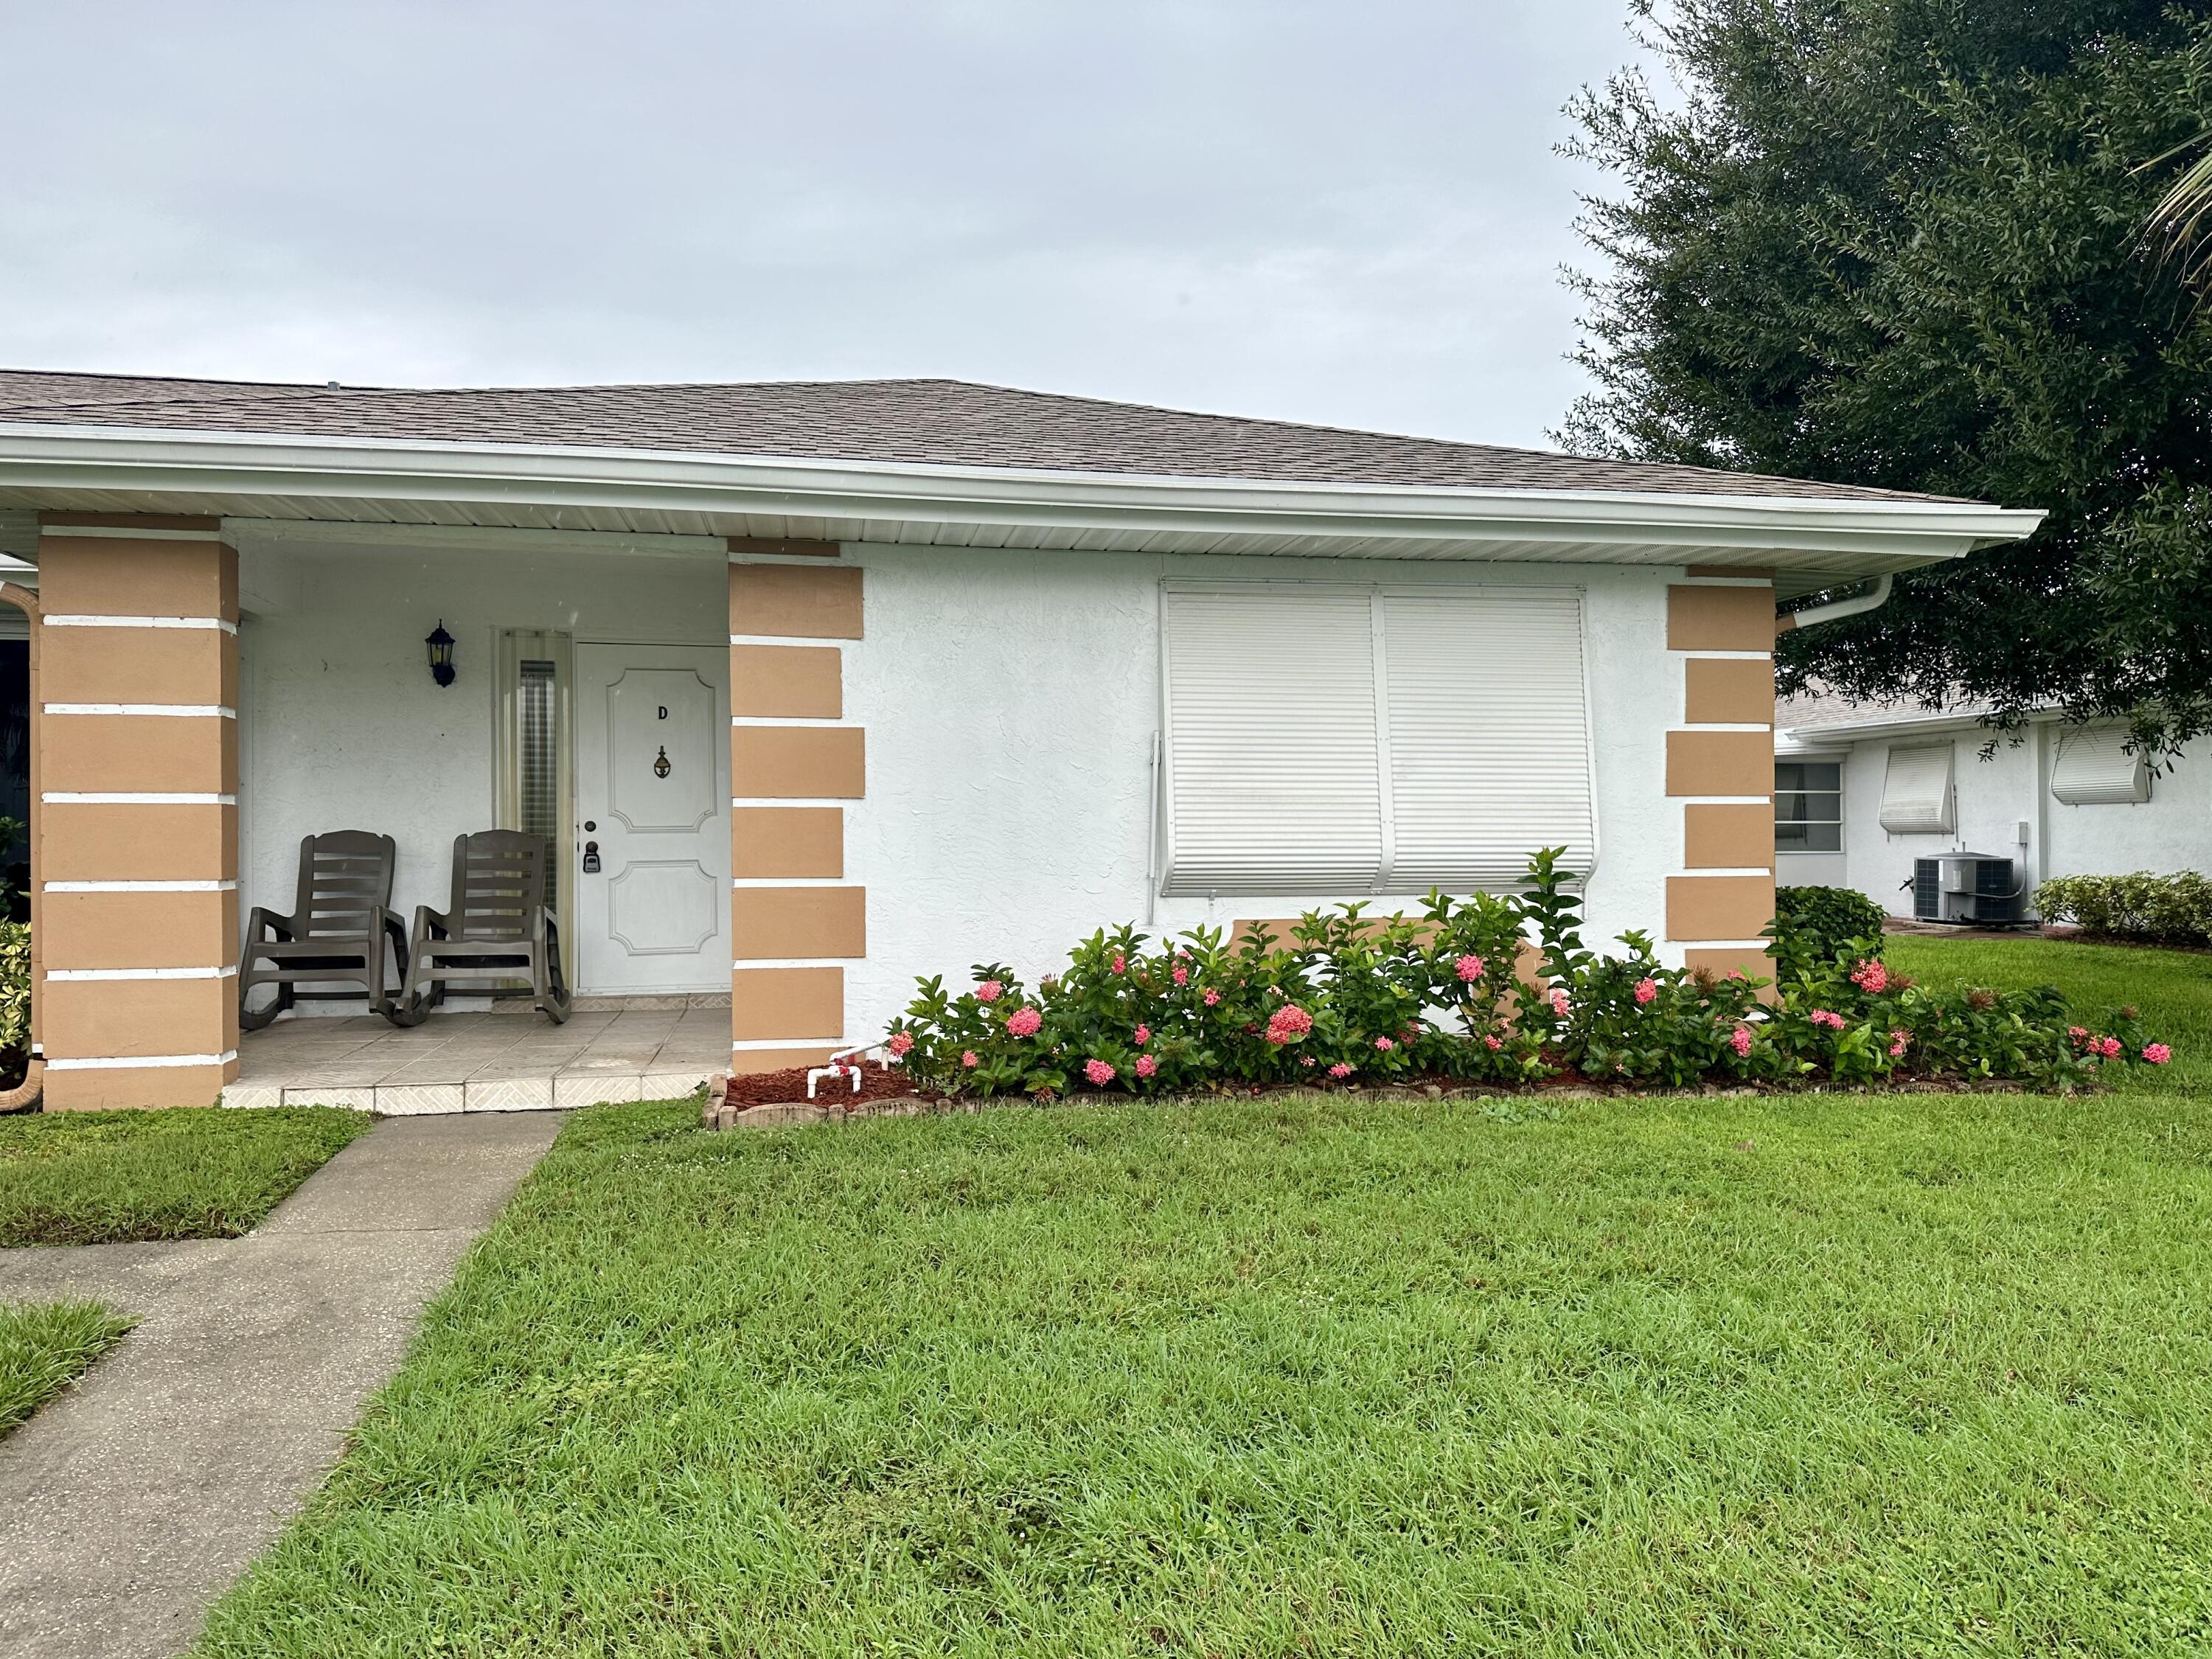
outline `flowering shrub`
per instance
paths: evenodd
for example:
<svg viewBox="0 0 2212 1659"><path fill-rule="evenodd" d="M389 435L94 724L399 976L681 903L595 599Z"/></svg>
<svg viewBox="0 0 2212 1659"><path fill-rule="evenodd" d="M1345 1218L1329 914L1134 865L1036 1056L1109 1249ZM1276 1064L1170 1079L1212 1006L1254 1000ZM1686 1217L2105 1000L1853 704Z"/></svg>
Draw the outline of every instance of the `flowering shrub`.
<svg viewBox="0 0 2212 1659"><path fill-rule="evenodd" d="M2118 1010L2094 1025L2072 1021L2057 990L1929 992L1880 963L1877 935L1841 939L1824 952L1803 945L1785 953L1771 998L1763 980L1662 967L1644 933L1624 933L1625 956L1602 957L1582 947L1579 903L1553 848L1532 858L1525 890L1513 896L1431 896L1419 916L1368 917L1359 903L1304 915L1286 940L1267 933L1229 942L1219 928L1198 928L1156 947L1129 927L1098 932L1074 949L1064 970L1030 990L1004 963L976 963L972 989L955 994L929 977L884 1044L922 1084L954 1093L1054 1097L1079 1086L1148 1093L1299 1084L1321 1087L1434 1079L1515 1085L1566 1076L1680 1088L1710 1081L1873 1083L1900 1077L2012 1080L2060 1087L2091 1081L2106 1066L2171 1059L2166 1044L2145 1042L2134 1009Z"/></svg>

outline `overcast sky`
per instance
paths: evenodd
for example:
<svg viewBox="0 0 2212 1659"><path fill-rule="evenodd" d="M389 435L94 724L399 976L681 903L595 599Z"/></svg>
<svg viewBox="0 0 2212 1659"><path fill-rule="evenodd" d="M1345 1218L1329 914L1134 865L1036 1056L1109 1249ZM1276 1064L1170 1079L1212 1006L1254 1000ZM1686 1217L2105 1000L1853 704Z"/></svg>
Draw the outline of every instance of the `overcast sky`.
<svg viewBox="0 0 2212 1659"><path fill-rule="evenodd" d="M1497 441L1538 442L1581 386L1560 264L1583 258L1569 225L1590 173L1553 155L1571 94L1636 58L1623 0L883 0L376 3L23 3L0 7L0 365L395 384L951 376L1086 394Z"/></svg>

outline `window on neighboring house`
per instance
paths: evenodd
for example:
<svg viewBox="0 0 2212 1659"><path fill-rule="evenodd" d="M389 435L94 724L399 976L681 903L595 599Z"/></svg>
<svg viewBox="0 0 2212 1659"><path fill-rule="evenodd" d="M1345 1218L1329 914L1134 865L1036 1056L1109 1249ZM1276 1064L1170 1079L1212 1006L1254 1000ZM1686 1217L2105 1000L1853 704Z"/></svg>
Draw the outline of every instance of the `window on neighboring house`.
<svg viewBox="0 0 2212 1659"><path fill-rule="evenodd" d="M1827 853L1841 851L1840 762L1778 761L1775 769L1775 821L1777 853Z"/></svg>
<svg viewBox="0 0 2212 1659"><path fill-rule="evenodd" d="M1515 884L1537 848L1565 845L1567 867L1587 872L1595 850L1579 592L1572 589L1417 589L1314 583L1170 583L1163 592L1164 893L1228 896L1419 895L1435 886L1458 892Z"/></svg>

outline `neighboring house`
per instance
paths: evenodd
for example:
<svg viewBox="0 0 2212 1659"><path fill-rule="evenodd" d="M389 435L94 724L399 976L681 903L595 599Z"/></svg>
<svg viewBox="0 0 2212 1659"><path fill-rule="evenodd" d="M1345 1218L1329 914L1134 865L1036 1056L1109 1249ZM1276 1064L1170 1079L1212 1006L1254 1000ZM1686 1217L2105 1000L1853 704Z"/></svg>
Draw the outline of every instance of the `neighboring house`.
<svg viewBox="0 0 2212 1659"><path fill-rule="evenodd" d="M1974 707L1934 713L1916 705L1851 705L1825 695L1785 700L1778 708L1776 738L1777 878L1782 884L1854 887L1896 915L1911 915L1914 860L1960 850L2011 860L2021 916L2031 916L2034 886L2057 875L2212 868L2212 769L2189 756L2165 764L2155 776L2142 756L2128 752L2123 725L2069 725L2053 712L2036 714L2016 733L1987 727Z"/></svg>
<svg viewBox="0 0 2212 1659"><path fill-rule="evenodd" d="M0 373L0 547L40 565L40 1030L55 1106L208 1101L235 1074L234 959L243 907L289 908L300 837L351 827L398 838L398 907L443 900L452 838L494 823L546 835L559 853L574 981L586 994L729 992L736 1066L779 1068L873 1038L910 998L913 977L999 958L1036 975L1097 926L1133 921L1158 933L1280 917L1334 901L1513 886L1531 849L1563 844L1586 882L1590 938L1647 928L1672 963L1754 962L1771 911L1771 657L1776 602L2021 537L2039 516L1965 501L1154 409L946 381L413 391ZM454 684L433 683L423 641L441 623L456 642Z"/></svg>

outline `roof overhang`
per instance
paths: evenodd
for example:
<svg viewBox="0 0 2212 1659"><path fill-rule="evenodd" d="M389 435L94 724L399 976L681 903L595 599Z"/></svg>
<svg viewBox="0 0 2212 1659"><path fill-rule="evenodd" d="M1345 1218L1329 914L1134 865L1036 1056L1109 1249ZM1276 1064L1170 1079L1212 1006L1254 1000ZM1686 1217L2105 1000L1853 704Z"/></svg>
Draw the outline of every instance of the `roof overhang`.
<svg viewBox="0 0 2212 1659"><path fill-rule="evenodd" d="M1348 557L1771 567L1784 597L1956 557L2032 533L2043 514L1934 500L1362 486L884 464L556 446L521 446L0 422L0 506L70 511L185 513L245 519L1028 548Z"/></svg>

